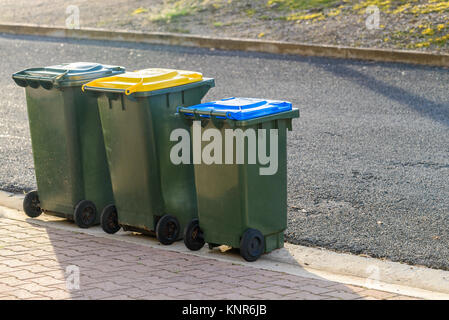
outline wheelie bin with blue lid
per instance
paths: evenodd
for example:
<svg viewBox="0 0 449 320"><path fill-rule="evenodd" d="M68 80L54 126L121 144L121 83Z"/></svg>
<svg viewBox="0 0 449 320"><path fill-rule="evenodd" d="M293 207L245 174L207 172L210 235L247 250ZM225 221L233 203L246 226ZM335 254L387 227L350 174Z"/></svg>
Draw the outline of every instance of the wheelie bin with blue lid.
<svg viewBox="0 0 449 320"><path fill-rule="evenodd" d="M190 123L194 157L196 152L202 156L195 163L195 183L197 192L198 212L198 219L193 219L184 229L184 242L190 250L200 250L206 241L212 247L224 244L239 249L242 257L248 261L254 261L262 254L283 246L284 239L283 233L287 225L287 131L292 129L292 119L299 116L299 110L292 107L290 102L250 98L230 98L178 109L179 115Z"/></svg>
<svg viewBox="0 0 449 320"><path fill-rule="evenodd" d="M21 87L25 87L27 107L37 186L37 191L32 191L26 194L23 204L24 212L31 217L38 217L42 212L75 220L79 227L86 228L99 222L100 215L96 212L101 212L105 206L113 202L113 196L96 99L83 94L80 86L94 79L125 72L124 67L85 62L77 62L23 70L12 75L13 80Z"/></svg>
<svg viewBox="0 0 449 320"><path fill-rule="evenodd" d="M201 73L182 70L151 68L91 81L83 87L85 91L97 96L110 171L115 203L103 210L101 222L104 232L114 233L121 229L155 235L162 244L170 244L182 237L182 230L187 223L197 216L197 206L193 164L174 164L170 157L171 149L178 141L171 141L171 135L174 130L184 128L187 133L190 127L183 120L176 116L177 107L194 105L200 103L202 98L214 84L214 79L203 78Z"/></svg>

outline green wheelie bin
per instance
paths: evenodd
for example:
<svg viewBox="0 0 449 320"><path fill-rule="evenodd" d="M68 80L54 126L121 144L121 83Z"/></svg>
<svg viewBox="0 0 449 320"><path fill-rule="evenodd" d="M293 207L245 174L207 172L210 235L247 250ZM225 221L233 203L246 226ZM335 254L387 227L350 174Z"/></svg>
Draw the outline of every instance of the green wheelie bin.
<svg viewBox="0 0 449 320"><path fill-rule="evenodd" d="M79 227L86 228L101 221L99 213L106 206L114 202L97 104L97 100L84 94L81 89L82 85L96 78L125 72L124 67L104 65L96 63L77 62L46 67L26 69L12 75L13 80L20 86L25 88L30 131L34 161L37 189L26 194L23 204L24 212L31 217L38 217L42 212L74 220Z"/></svg>
<svg viewBox="0 0 449 320"><path fill-rule="evenodd" d="M203 78L202 74L190 71L152 68L95 80L85 85L83 89L97 97L115 201L115 206L109 206L102 212L101 225L106 233L116 233L121 227L127 231L135 231L156 236L162 244L170 244L182 237L182 230L188 222L197 216L197 204L193 168L192 164L174 164L170 157L171 149L178 141L171 141L172 132L183 127L188 134L189 127L183 120L176 116L177 107L194 105L200 103L202 98L214 84L214 80Z"/></svg>
<svg viewBox="0 0 449 320"><path fill-rule="evenodd" d="M210 248L223 244L240 249L240 253L246 261L255 261L261 254L283 247L284 238L283 233L287 225L287 130L292 130L292 118L299 117L299 109L293 109L290 102L248 98L230 98L178 109L179 115L191 124L191 132L194 156L201 153L201 158L194 163L198 206L198 219L193 219L184 229L184 242L190 250L199 250L207 242Z"/></svg>

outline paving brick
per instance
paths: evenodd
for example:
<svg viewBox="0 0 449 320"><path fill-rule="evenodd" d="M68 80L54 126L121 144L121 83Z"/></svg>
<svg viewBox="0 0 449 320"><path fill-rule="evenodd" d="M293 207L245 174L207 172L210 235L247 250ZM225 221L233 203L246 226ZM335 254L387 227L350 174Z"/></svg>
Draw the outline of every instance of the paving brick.
<svg viewBox="0 0 449 320"><path fill-rule="evenodd" d="M190 284L193 284L197 286L202 286L203 284L207 285L214 281L214 279L202 278L193 277L188 275L180 275L176 277L173 277L167 280L168 279L159 278L161 279L163 283L183 282Z"/></svg>
<svg viewBox="0 0 449 320"><path fill-rule="evenodd" d="M49 297L48 297L41 295L36 295L33 297L29 297L21 300L53 300Z"/></svg>
<svg viewBox="0 0 449 320"><path fill-rule="evenodd" d="M265 292L254 296L254 298L262 300L279 300L279 299L284 296L271 292Z"/></svg>
<svg viewBox="0 0 449 320"><path fill-rule="evenodd" d="M242 277L245 279L243 280L248 280L257 282L262 283L267 283L277 280L271 277L267 277L260 275L250 275L248 276Z"/></svg>
<svg viewBox="0 0 449 320"><path fill-rule="evenodd" d="M246 287L253 289L259 289L273 285L269 283L260 283L248 280L244 280L239 282L240 285Z"/></svg>
<svg viewBox="0 0 449 320"><path fill-rule="evenodd" d="M54 285L62 283L65 283L65 280L57 279L53 277L49 276L38 276L40 277L36 277L29 279L32 281L40 285L47 286Z"/></svg>
<svg viewBox="0 0 449 320"><path fill-rule="evenodd" d="M150 292L138 298L138 300L168 300L179 299L179 297L174 298L166 295L161 294L154 292Z"/></svg>
<svg viewBox="0 0 449 320"><path fill-rule="evenodd" d="M42 295L50 298L55 300L70 299L73 297L71 293L67 291L63 290L53 290L51 291L47 291L42 293Z"/></svg>
<svg viewBox="0 0 449 320"><path fill-rule="evenodd" d="M254 297L250 297L250 296L243 295L236 293L226 293L228 294L224 294L220 295L220 299L229 300L248 300L255 299Z"/></svg>
<svg viewBox="0 0 449 320"><path fill-rule="evenodd" d="M54 290L53 288L48 287L44 286L34 283L30 282L26 282L26 283L20 285L14 288L17 289L21 289L26 290L30 292L37 293Z"/></svg>
<svg viewBox="0 0 449 320"><path fill-rule="evenodd" d="M10 286L17 286L24 283L23 282L23 281L18 279L14 277L9 275L9 276L1 278L0 279L0 284L6 284Z"/></svg>
<svg viewBox="0 0 449 320"><path fill-rule="evenodd" d="M26 265L21 267L22 270L26 270L32 272L36 274L40 273L44 273L48 274L50 272L55 272L54 269L37 264L34 264L30 265Z"/></svg>
<svg viewBox="0 0 449 320"><path fill-rule="evenodd" d="M199 288L193 289L190 290L196 292L206 295L213 295L215 296L228 293L232 293L230 289L222 289L218 287L200 286L197 287Z"/></svg>
<svg viewBox="0 0 449 320"><path fill-rule="evenodd" d="M11 247L9 244L6 248L9 250L10 250L16 253L21 253L25 251L29 251L29 248L26 247L21 245L12 245Z"/></svg>
<svg viewBox="0 0 449 320"><path fill-rule="evenodd" d="M268 287L264 288L264 290L270 292L280 295L284 295L291 294L296 292L298 291L294 290L288 288L276 286L271 286L273 287Z"/></svg>
<svg viewBox="0 0 449 320"><path fill-rule="evenodd" d="M118 291L115 292L115 295L120 294L128 296L134 299L138 299L142 297L147 296L151 291L139 289L140 288L130 288L126 289ZM157 291L158 294L161 292Z"/></svg>
<svg viewBox="0 0 449 320"><path fill-rule="evenodd" d="M101 299L117 295L118 294L120 293L115 292L108 292L101 289L95 288L93 289L87 290L83 290L82 293L82 298L85 299Z"/></svg>
<svg viewBox="0 0 449 320"><path fill-rule="evenodd" d="M63 270L62 269L56 270L49 269L49 270L42 272L40 272L42 275L49 276L55 279L64 280L65 280L65 274Z"/></svg>
<svg viewBox="0 0 449 320"><path fill-rule="evenodd" d="M321 294L331 292L335 290L333 289L328 288L330 287L325 288L317 286L311 285L307 285L305 286L301 286L300 289L302 291L306 291L315 294Z"/></svg>
<svg viewBox="0 0 449 320"><path fill-rule="evenodd" d="M198 288L198 285L189 283L181 282L180 282L176 281L178 282L168 283L165 285L176 289L187 290L194 289ZM163 284L159 284L159 287L163 288Z"/></svg>
<svg viewBox="0 0 449 320"><path fill-rule="evenodd" d="M21 289L15 289L10 292L9 293L19 299L24 299L31 298L33 299L37 297L37 295L36 294L31 292L27 290Z"/></svg>
<svg viewBox="0 0 449 320"><path fill-rule="evenodd" d="M172 283L166 284L168 283L154 283L147 281L139 281L141 282L136 282L132 283L124 284L125 285L143 290L144 291L153 291L159 289L165 288L171 284ZM187 289L185 288L179 288L182 289Z"/></svg>
<svg viewBox="0 0 449 320"><path fill-rule="evenodd" d="M326 296L315 294L308 292L304 291L300 291L293 294L286 295L285 298L292 300L322 300L326 299Z"/></svg>
<svg viewBox="0 0 449 320"><path fill-rule="evenodd" d="M14 270L16 271L8 272L9 275L13 276L18 279L21 280L32 279L36 278L36 274L33 273L29 271L25 270L18 270L20 271Z"/></svg>
<svg viewBox="0 0 449 320"><path fill-rule="evenodd" d="M243 296L251 296L259 294L262 292L263 292L263 290L251 289L246 287L240 286L241 287L237 287L231 290L234 291L232 292L239 294Z"/></svg>
<svg viewBox="0 0 449 320"><path fill-rule="evenodd" d="M90 287L93 287L103 289L104 291L108 291L121 290L129 288L129 287L121 285L119 285L113 282L112 279L109 281L91 284Z"/></svg>
<svg viewBox="0 0 449 320"><path fill-rule="evenodd" d="M181 300L211 300L211 296L205 295L195 292L196 293L191 293L184 295L176 296L178 297L174 298L168 297L168 299Z"/></svg>
<svg viewBox="0 0 449 320"><path fill-rule="evenodd" d="M0 262L0 274L5 275L9 273L17 271L16 269L2 264Z"/></svg>
<svg viewBox="0 0 449 320"><path fill-rule="evenodd" d="M115 296L103 298L100 300L134 300L134 299L128 296L124 295L119 295Z"/></svg>
<svg viewBox="0 0 449 320"><path fill-rule="evenodd" d="M161 294L166 295L171 297L175 297L183 295L187 295L187 294L195 292L191 289L189 290L181 289L170 287L164 287L156 290L152 290L152 292L156 292L159 294Z"/></svg>
<svg viewBox="0 0 449 320"><path fill-rule="evenodd" d="M20 260L16 259L2 259L1 264L12 268L16 268L30 265L30 262L24 262ZM23 269L25 268L20 268Z"/></svg>
<svg viewBox="0 0 449 320"><path fill-rule="evenodd" d="M0 294L4 294L8 293L16 288L14 288L14 287L7 284L5 284L1 283L0 286Z"/></svg>
<svg viewBox="0 0 449 320"><path fill-rule="evenodd" d="M50 257L48 258L40 259L38 258L34 261L36 261L36 264L50 268L60 268L62 264L55 259L54 260Z"/></svg>

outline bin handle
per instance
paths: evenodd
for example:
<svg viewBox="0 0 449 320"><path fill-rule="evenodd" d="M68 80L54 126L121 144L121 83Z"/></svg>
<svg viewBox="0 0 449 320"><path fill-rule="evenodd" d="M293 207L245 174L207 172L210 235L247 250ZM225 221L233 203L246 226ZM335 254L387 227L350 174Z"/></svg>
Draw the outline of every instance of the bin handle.
<svg viewBox="0 0 449 320"><path fill-rule="evenodd" d="M82 90L83 92L86 90L91 91L102 92L119 93L124 93L125 90L124 89L106 88L98 87L87 85L86 84L82 86Z"/></svg>
<svg viewBox="0 0 449 320"><path fill-rule="evenodd" d="M86 84L83 84L81 88L83 92L85 91L85 87L92 88L94 88L96 83L99 82L100 79L103 81L106 80L112 80L116 78L115 76L109 76L111 77L106 77L96 79L91 81ZM89 86L87 85L88 83L89 85Z"/></svg>
<svg viewBox="0 0 449 320"><path fill-rule="evenodd" d="M125 90L125 94L128 95L129 95L137 91L140 86L141 88L141 84L142 85L144 81L144 77L142 77L140 81L137 83L129 87Z"/></svg>
<svg viewBox="0 0 449 320"><path fill-rule="evenodd" d="M188 114L200 115L215 116L219 116L224 117L229 119L230 114L229 112L218 111L214 110L210 111L205 111L196 109L180 108L178 110L179 113Z"/></svg>
<svg viewBox="0 0 449 320"><path fill-rule="evenodd" d="M86 84L82 85L82 91L84 92L86 87L89 90L95 91L110 92L123 92L126 94L124 95L129 95L137 91L138 88L143 84L144 80L143 76L139 82L132 85L126 89L107 88L103 87L98 87L95 85L99 82L101 82L108 81L117 79L117 76L112 76L108 77L105 77L96 79Z"/></svg>
<svg viewBox="0 0 449 320"><path fill-rule="evenodd" d="M17 73L12 75L13 79L26 80L33 80L37 81L50 82L54 83L56 82L63 77L70 71L68 70L66 70L66 71L60 74L48 77L40 76L28 75ZM34 69L27 69L29 70L24 70L26 71L30 71Z"/></svg>

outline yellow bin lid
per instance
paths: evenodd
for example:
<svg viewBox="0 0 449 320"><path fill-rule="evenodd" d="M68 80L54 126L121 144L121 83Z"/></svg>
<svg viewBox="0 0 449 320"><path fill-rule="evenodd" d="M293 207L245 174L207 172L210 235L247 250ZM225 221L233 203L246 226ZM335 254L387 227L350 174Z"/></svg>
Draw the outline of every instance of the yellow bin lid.
<svg viewBox="0 0 449 320"><path fill-rule="evenodd" d="M131 72L126 72L118 75L96 79L84 85L82 88L87 87L124 90L126 95L129 95L135 92L145 92L158 90L187 84L200 81L203 79L202 74L197 72L183 70L179 70L155 68L150 68Z"/></svg>

